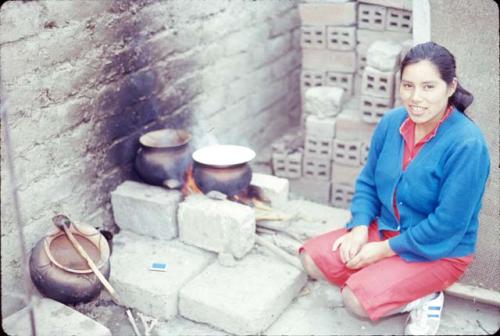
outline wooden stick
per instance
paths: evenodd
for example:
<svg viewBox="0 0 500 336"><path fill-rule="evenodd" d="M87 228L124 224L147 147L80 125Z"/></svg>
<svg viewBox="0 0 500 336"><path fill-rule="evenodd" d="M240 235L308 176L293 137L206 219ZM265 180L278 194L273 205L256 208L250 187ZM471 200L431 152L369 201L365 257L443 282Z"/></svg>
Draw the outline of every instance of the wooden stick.
<svg viewBox="0 0 500 336"><path fill-rule="evenodd" d="M136 324L133 316L130 310L128 308L126 312L126 313L128 317L129 322L131 323L135 334L137 335L135 336L142 336Z"/></svg>
<svg viewBox="0 0 500 336"><path fill-rule="evenodd" d="M115 290L100 271L94 262L76 239L72 233L67 227L66 225L62 225L64 231L73 246L86 261L89 266L94 273L100 281L108 291L116 303L120 303L118 298Z"/></svg>
<svg viewBox="0 0 500 336"><path fill-rule="evenodd" d="M257 235L255 237L256 242L261 245L267 248L277 255L283 258L287 262L301 270L304 270L301 263L297 260L299 259L293 257L289 254L284 251L280 248L276 246L272 243L261 237Z"/></svg>

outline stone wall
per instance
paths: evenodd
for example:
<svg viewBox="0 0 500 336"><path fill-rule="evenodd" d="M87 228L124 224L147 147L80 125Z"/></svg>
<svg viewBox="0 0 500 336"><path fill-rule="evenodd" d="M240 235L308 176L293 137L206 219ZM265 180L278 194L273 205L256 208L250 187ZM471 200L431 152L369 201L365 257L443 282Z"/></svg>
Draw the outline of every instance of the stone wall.
<svg viewBox="0 0 500 336"><path fill-rule="evenodd" d="M7 111L12 140L24 232L28 250L51 226L51 218L55 212L63 212L77 221L85 221L97 226L112 226L109 202L110 192L125 179L136 179L132 164L139 135L149 130L165 127L189 128L197 142L208 134L220 142L247 145L258 149L289 127L300 115L300 76L299 19L296 1L221 1L193 0L60 1L50 0L31 2L18 1L5 3L1 8L1 102ZM5 293L22 290L19 284L21 263L4 149L4 131L2 127L2 218L2 308L4 313L11 312L20 301Z"/></svg>
<svg viewBox="0 0 500 336"><path fill-rule="evenodd" d="M471 1L461 0L453 1L452 7L448 0L431 0L430 4L431 14L431 40L443 45L455 55L457 63L457 74L462 85L474 95L474 102L467 112L484 133L488 142L491 160L490 176L483 200L483 206L480 217L480 225L475 262L471 266L462 281L464 283L500 291L500 227L498 223L500 212L499 187L500 178L499 159L499 60L499 40L498 29L499 12L497 4L490 0Z"/></svg>

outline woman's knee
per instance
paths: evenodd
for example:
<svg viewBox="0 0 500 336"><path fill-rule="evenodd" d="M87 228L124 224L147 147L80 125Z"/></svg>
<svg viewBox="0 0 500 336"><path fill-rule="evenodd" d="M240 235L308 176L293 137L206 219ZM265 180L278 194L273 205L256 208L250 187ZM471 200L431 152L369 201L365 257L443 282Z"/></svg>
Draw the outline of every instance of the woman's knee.
<svg viewBox="0 0 500 336"><path fill-rule="evenodd" d="M342 296L345 307L350 311L359 317L368 318L368 315L366 311L350 288L346 286L342 290Z"/></svg>
<svg viewBox="0 0 500 336"><path fill-rule="evenodd" d="M323 274L319 269L309 254L308 254L304 251L302 251L299 256L303 266L306 271L311 278L318 280L325 280L325 278Z"/></svg>

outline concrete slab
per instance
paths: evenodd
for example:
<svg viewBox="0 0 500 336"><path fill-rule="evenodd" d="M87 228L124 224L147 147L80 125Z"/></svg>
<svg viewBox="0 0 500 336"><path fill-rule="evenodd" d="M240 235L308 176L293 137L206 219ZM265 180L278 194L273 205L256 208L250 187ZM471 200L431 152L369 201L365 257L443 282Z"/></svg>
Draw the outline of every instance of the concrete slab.
<svg viewBox="0 0 500 336"><path fill-rule="evenodd" d="M179 231L179 237L182 242L215 252L227 252L238 258L242 258L253 247L255 239L255 214L253 209L247 206L228 200L214 200L202 195L192 195L179 205L178 215Z"/></svg>
<svg viewBox="0 0 500 336"><path fill-rule="evenodd" d="M41 297L34 307L36 334L40 336L63 336L67 335L84 336L88 335L107 336L111 336L111 331L106 327L73 309L63 304L51 299ZM8 335L15 336L22 336L31 335L30 319L29 315L28 308L23 309L2 320L2 325L3 329Z"/></svg>
<svg viewBox="0 0 500 336"><path fill-rule="evenodd" d="M176 190L169 190L159 187L133 181L125 181L120 185L111 193L111 197L114 219L120 228L144 235L159 239L169 240L177 237L177 208L182 196L180 191Z"/></svg>
<svg viewBox="0 0 500 336"><path fill-rule="evenodd" d="M306 275L295 267L273 258L253 253L248 255L233 268L226 268L215 263L181 289L179 300L179 311L182 316L195 321L210 324L231 333L242 335L251 334L257 334L268 328L271 323L279 316L306 283Z"/></svg>
<svg viewBox="0 0 500 336"><path fill-rule="evenodd" d="M212 327L206 324L202 323L197 323L178 316L174 319L170 320L167 322L162 321L157 324L154 335L161 336L187 336L185 335L194 336L216 336L233 335L226 332Z"/></svg>
<svg viewBox="0 0 500 336"><path fill-rule="evenodd" d="M294 215L293 220L291 220L291 226L295 231L303 233L307 237L312 237L337 229L345 227L345 225L350 219L351 215L349 211L345 209L342 209L305 200L291 200L288 205L289 211Z"/></svg>
<svg viewBox="0 0 500 336"><path fill-rule="evenodd" d="M113 238L113 253L111 257L111 271L110 282L117 292L124 305L135 308L144 313L159 319L169 319L178 314L177 306L178 292L183 285L197 275L211 262L215 259L214 254L183 244L177 240L169 241L156 240L148 237L138 235L128 231L123 230ZM151 271L149 268L152 262L162 262L167 264L166 272Z"/></svg>
<svg viewBox="0 0 500 336"><path fill-rule="evenodd" d="M376 322L360 319L348 312L341 302L338 288L323 282L313 281L308 284L299 296L270 328L265 331L262 335L403 335L407 314L400 314L385 318ZM446 298L440 327L438 335L482 335L495 333L500 327L500 319L499 308L448 296Z"/></svg>

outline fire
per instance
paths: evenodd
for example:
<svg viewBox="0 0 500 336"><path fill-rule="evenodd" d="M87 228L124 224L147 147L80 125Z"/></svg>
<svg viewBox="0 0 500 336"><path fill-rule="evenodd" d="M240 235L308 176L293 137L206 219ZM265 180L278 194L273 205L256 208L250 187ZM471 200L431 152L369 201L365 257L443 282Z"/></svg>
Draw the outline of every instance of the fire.
<svg viewBox="0 0 500 336"><path fill-rule="evenodd" d="M191 165L186 172L185 181L185 183L182 189L182 194L186 196L192 194L199 193L203 193L200 188L196 185L193 174L193 168Z"/></svg>

